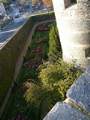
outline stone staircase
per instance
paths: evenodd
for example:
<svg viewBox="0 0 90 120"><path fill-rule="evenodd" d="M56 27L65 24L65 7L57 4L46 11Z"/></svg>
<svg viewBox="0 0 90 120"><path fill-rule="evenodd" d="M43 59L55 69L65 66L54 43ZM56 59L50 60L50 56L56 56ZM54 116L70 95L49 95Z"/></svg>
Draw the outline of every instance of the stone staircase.
<svg viewBox="0 0 90 120"><path fill-rule="evenodd" d="M67 99L63 102L57 102L56 104L43 120L90 120L90 68L87 68L84 74L81 75L71 87L67 92Z"/></svg>

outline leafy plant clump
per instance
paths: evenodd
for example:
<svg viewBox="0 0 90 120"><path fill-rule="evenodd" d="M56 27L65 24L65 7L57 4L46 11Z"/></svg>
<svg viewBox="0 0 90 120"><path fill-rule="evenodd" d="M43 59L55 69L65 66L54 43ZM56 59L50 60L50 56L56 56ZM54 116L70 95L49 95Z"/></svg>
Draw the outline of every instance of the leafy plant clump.
<svg viewBox="0 0 90 120"><path fill-rule="evenodd" d="M51 60L52 62L53 57L52 57L55 53L57 56L57 53L61 54L61 47L58 33L57 27L55 23L50 26L49 37L49 49L48 54L49 60Z"/></svg>
<svg viewBox="0 0 90 120"><path fill-rule="evenodd" d="M61 101L65 100L67 91L76 79L80 76L81 72L81 70L79 70L72 65L66 63L61 60L61 58L60 58L53 63L47 62L46 62L39 66L38 71L38 82L30 83L31 84L26 91L24 95L25 100L30 107L31 111L34 111L33 112L33 114L29 117L35 120L42 120L44 117L51 109L56 103L57 101Z"/></svg>
<svg viewBox="0 0 90 120"><path fill-rule="evenodd" d="M69 64L65 63L63 60L62 61L60 57L57 61L56 59L56 62L52 63L44 63L44 64L40 66L39 70L40 70L39 76L40 82L41 82L43 86L48 87L51 89L55 90L55 88L58 92L61 98L61 100L64 100L66 97L66 93L69 88L73 83L80 75L81 74L81 70L78 70L78 69L74 67L74 65Z"/></svg>

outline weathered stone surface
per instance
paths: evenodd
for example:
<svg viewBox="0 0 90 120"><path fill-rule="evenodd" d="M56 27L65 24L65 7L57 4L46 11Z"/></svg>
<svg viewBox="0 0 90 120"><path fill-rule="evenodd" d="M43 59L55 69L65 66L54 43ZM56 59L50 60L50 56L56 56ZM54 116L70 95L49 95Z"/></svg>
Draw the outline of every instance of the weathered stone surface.
<svg viewBox="0 0 90 120"><path fill-rule="evenodd" d="M82 108L88 112L90 112L90 75L88 74L84 74L79 78L78 79L72 86L68 91L67 93L67 97L74 101L77 105L81 106Z"/></svg>
<svg viewBox="0 0 90 120"><path fill-rule="evenodd" d="M86 73L89 74L90 74L90 67L89 65L86 69Z"/></svg>
<svg viewBox="0 0 90 120"><path fill-rule="evenodd" d="M70 0L52 0L53 2L54 9L57 23L57 25L59 33L61 45L62 46L63 60L67 62L71 62L75 61L76 65L77 63L83 67L87 67L87 65L90 65L90 61L89 56L90 58L90 51L87 57L85 54L86 54L86 50L90 48L90 0L76 0L77 2L74 4L72 4L75 1L73 0L72 1ZM65 7L66 5L66 9L64 9L64 5ZM71 3L70 5L70 1L71 1ZM63 9L61 9L62 7ZM62 3L64 4L61 4Z"/></svg>
<svg viewBox="0 0 90 120"><path fill-rule="evenodd" d="M73 108L67 104L66 103L62 103L58 102L47 115L43 120L90 120L90 119L79 111Z"/></svg>

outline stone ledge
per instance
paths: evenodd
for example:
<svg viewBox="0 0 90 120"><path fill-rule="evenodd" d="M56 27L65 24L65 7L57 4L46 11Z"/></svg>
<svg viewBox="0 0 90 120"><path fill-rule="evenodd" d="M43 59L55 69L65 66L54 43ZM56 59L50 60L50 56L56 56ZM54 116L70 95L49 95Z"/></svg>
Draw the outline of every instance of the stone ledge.
<svg viewBox="0 0 90 120"><path fill-rule="evenodd" d="M78 110L65 103L62 103L58 102L47 115L43 120L90 120L89 118Z"/></svg>
<svg viewBox="0 0 90 120"><path fill-rule="evenodd" d="M86 74L81 75L78 79L71 87L68 91L67 93L67 97L71 99L77 104L87 111L88 112L90 112L90 76L89 75L85 73Z"/></svg>

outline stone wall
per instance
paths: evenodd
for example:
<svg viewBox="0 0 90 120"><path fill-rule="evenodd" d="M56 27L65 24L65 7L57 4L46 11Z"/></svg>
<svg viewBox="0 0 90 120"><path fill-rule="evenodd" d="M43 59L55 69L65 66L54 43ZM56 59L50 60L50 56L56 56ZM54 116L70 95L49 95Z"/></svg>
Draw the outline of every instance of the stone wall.
<svg viewBox="0 0 90 120"><path fill-rule="evenodd" d="M64 61L69 62L75 62L77 64L83 66L81 67L85 67L89 65L90 65L90 51L89 53L90 47L90 1L88 0L77 0L77 4L72 5L65 9L62 9L64 5L64 1L62 0L62 4L63 3L61 6L61 1L59 0L53 0L53 4L56 18L57 22L57 27L58 25L60 39L62 47L63 55L63 57Z"/></svg>
<svg viewBox="0 0 90 120"><path fill-rule="evenodd" d="M90 67L89 69L87 68L86 72L77 79L79 80L76 80L76 81L67 92L67 98L64 102L60 103L62 102L57 102L56 104L43 120L90 120Z"/></svg>

